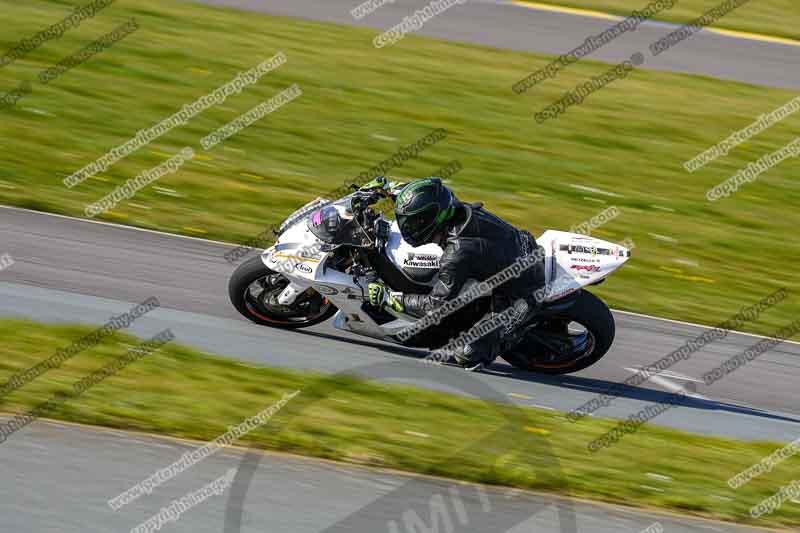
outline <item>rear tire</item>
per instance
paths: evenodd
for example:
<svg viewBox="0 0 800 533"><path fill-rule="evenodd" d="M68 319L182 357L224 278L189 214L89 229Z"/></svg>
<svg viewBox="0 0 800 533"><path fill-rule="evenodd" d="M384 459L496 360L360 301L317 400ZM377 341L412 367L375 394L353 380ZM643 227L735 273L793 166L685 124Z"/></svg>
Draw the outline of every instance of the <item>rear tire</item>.
<svg viewBox="0 0 800 533"><path fill-rule="evenodd" d="M315 294L314 298L320 298L320 311L308 317L287 317L265 305L258 297L253 295L253 286L258 283L263 287L266 280L277 275L281 277L279 273L268 268L264 264L260 256L256 256L242 263L234 272L229 281L229 297L234 307L246 318L257 324L273 327L288 329L294 329L313 326L327 320L336 313L337 308L321 295ZM267 285L263 290L270 290L271 287Z"/></svg>
<svg viewBox="0 0 800 533"><path fill-rule="evenodd" d="M518 346L502 357L514 367L535 372L556 375L574 373L593 365L605 355L613 343L615 336L615 322L611 311L603 301L588 291L581 290L577 296L575 302L566 310L561 312L554 318L566 323L575 322L581 325L591 336L591 351L570 361L552 364L537 359L537 353L530 353L531 349L530 343L523 339Z"/></svg>

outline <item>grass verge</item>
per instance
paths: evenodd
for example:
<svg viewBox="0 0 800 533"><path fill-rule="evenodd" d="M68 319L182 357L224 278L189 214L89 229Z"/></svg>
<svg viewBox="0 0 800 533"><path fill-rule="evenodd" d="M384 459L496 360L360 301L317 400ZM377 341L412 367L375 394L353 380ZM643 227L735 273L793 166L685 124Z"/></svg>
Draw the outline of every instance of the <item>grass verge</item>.
<svg viewBox="0 0 800 533"><path fill-rule="evenodd" d="M210 440L276 402L285 394L301 389L302 393L283 408L267 425L249 434L244 440L266 449L492 484L523 488L626 504L659 508L751 524L747 509L791 481L796 458L733 492L725 481L775 450L779 445L703 437L650 426L595 455L586 451L586 443L608 430L615 422L590 419L573 425L554 412L525 407L517 408L421 389L370 382L346 376L326 376L257 367L170 344L99 383L79 397L72 397L72 384L120 356L140 341L127 335L116 334L2 399L0 409L19 413L41 403L60 391L69 398L47 414L48 418L204 440ZM41 361L90 331L87 327L45 325L33 322L0 320L0 336L6 340L0 365L0 383ZM758 525L783 526L800 524L800 506L787 502L780 510L757 521ZM499 430L497 439L485 439Z"/></svg>
<svg viewBox="0 0 800 533"><path fill-rule="evenodd" d="M425 177L455 159L464 165L451 184L464 201L484 201L489 209L537 235L547 228L568 230L614 204L622 214L593 232L596 236L620 243L628 236L637 244L633 259L596 292L616 308L709 324L720 322L781 286L797 292L800 281L789 258L800 256L800 242L794 237L800 222L800 167L788 160L725 200L709 204L705 191L793 139L798 116L789 118L692 175L683 170L682 163L795 96L789 92L705 78L641 70L608 86L556 120L537 125L532 115L578 84L606 71L608 66L583 60L520 97L511 91L512 84L549 62L548 57L408 36L395 46L375 50L370 43L376 31L164 0L129 0L114 5L0 71L1 90L10 90L134 16L141 29L46 86L34 83L33 93L0 114L4 159L0 174L0 202L81 217L85 206L189 145L201 155L107 214L106 220L175 233L245 242L319 194L323 195L441 126L451 132L447 138L389 173L404 179ZM285 51L289 62L241 92L71 190L60 181L122 143L279 51ZM7 24L0 45L9 48L69 13L66 2L0 2ZM295 82L304 94L207 153L200 149L199 140ZM743 329L770 334L800 314L800 301L791 298Z"/></svg>

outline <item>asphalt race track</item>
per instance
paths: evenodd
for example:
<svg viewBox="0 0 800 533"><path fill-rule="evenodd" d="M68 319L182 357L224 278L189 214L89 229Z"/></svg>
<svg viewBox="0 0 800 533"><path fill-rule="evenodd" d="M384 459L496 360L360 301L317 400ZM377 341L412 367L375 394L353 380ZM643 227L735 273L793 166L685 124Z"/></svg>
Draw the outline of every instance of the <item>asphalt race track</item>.
<svg viewBox="0 0 800 533"><path fill-rule="evenodd" d="M384 360L400 360L414 366L427 352L402 348L336 330L327 323L302 331L283 331L255 325L239 316L227 299L227 281L234 268L221 257L231 247L221 244L9 208L0 208L0 238L17 263L0 274L0 316L18 316L46 322L81 322L102 325L112 313L118 313L151 296L157 296L163 307L138 320L130 330L145 338L170 326L179 342L213 353L266 365L331 372L353 371ZM749 335L735 334L709 345L641 388L628 388L619 399L596 414L621 419L692 384L696 387L696 398L659 416L656 423L694 432L757 440L792 440L800 430L800 414L796 384L800 375L800 345L787 342L707 388L700 376L760 340ZM633 370L652 363L701 333L703 328L617 312L617 338L611 351L596 365L577 374L559 377L541 376L517 371L500 361L481 377L489 386L518 403L569 411L632 374ZM437 388L436 381L417 385Z"/></svg>
<svg viewBox="0 0 800 533"><path fill-rule="evenodd" d="M655 57L650 52L647 46L677 29L675 25L648 21L604 46L586 58L612 63L628 60L633 52L642 52L646 59L642 68L680 72L783 88L800 88L800 69L795 68L800 47L772 42L746 39L702 31L684 42ZM589 36L598 35L618 22L611 20L535 9L508 2L471 0L465 4L455 6L430 20L416 33L425 36L515 50L557 55L565 53L584 43ZM352 0L199 0L204 3L263 12L271 14L373 28L384 31L400 23L415 10L428 4L430 0L404 0L384 5L358 22L353 19L349 11L361 2ZM535 98L535 90L531 90L520 98ZM649 0L642 0L641 7L649 5ZM520 80L530 73L520 72ZM364 46L372 46L371 37ZM402 41L391 46L403 46Z"/></svg>
<svg viewBox="0 0 800 533"><path fill-rule="evenodd" d="M566 500L516 491L477 487L440 480L425 479L275 454L265 454L257 465L244 504L245 512L240 531L225 524L227 494L212 497L183 514L177 522L166 524L162 531L201 533L394 533L387 523L395 520L403 530L403 514L413 510L425 523L435 527L415 531L430 531L483 533L580 532L602 533L639 532L658 520L669 533L750 533L762 530L700 520ZM198 445L143 435L41 422L20 431L1 446L0 464L5 482L0 484L0 514L3 518L3 531L22 533L94 533L127 532L159 512L161 508L238 467L243 453L235 448L217 453L146 495L114 512L105 503ZM453 529L447 529L442 517L438 523L431 521L430 500L441 497ZM569 506L574 512L574 528L559 528L559 510ZM463 505L461 515L455 510L454 497Z"/></svg>

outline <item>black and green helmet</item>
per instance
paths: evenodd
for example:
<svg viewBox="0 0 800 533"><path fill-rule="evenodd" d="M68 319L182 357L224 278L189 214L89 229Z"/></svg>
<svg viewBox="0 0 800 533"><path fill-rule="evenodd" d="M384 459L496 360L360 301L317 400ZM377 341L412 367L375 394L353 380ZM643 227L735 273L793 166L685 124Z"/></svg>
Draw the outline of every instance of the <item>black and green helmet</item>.
<svg viewBox="0 0 800 533"><path fill-rule="evenodd" d="M403 239L413 246L418 246L428 243L446 221L450 220L455 213L458 203L452 192L443 184L439 178L432 177L409 183L397 197L395 208L396 217Z"/></svg>

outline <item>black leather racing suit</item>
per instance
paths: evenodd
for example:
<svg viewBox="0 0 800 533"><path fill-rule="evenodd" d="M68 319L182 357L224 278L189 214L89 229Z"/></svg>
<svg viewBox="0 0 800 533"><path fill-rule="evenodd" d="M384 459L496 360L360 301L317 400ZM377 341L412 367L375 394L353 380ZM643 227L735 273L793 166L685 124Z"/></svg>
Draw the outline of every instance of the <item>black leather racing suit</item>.
<svg viewBox="0 0 800 533"><path fill-rule="evenodd" d="M537 246L532 235L528 231L519 230L476 204L461 206L447 235L437 283L429 294L404 294L402 301L406 314L421 317L439 307L446 301L456 298L469 280L484 281L511 265L520 257L535 253ZM507 309L519 298L524 298L532 309L536 305L533 296L536 290L544 285L544 270L542 261L535 266L524 271L522 275L505 283L491 292L491 310L480 320L488 320ZM504 335L511 332L511 327L500 328L469 345L463 353L455 355L460 362L490 362L498 356Z"/></svg>

